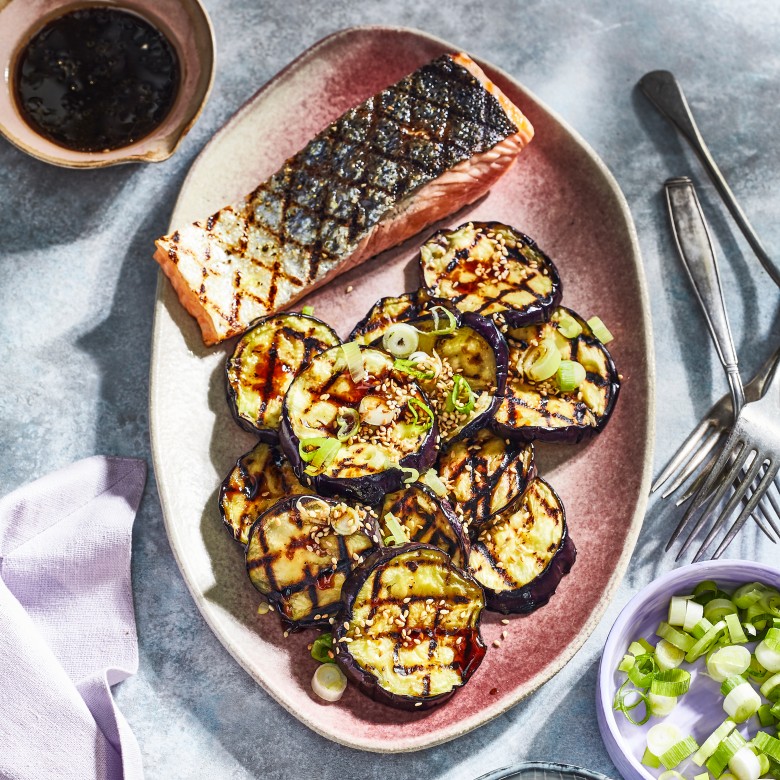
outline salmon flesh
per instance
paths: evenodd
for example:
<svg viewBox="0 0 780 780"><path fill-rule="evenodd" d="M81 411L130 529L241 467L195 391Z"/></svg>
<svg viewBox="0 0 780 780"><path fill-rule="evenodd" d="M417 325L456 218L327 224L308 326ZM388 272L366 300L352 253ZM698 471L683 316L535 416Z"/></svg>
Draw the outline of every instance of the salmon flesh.
<svg viewBox="0 0 780 780"><path fill-rule="evenodd" d="M533 136L533 128L524 115L466 54L441 56L347 112L320 133L247 197L157 240L155 257L172 283L184 307L198 320L205 344L214 344L243 332L258 318L284 309L326 282L481 197L511 165Z"/></svg>

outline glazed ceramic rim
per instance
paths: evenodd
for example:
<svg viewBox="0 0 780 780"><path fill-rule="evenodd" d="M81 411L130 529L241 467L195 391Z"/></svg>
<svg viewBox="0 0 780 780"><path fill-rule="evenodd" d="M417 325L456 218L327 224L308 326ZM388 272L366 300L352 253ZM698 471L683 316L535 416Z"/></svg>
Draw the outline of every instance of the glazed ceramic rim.
<svg viewBox="0 0 780 780"><path fill-rule="evenodd" d="M293 711L287 701L266 687L223 630L185 563L180 533L171 518L173 502L168 493L173 487L163 480L157 483L167 535L180 572L199 610L212 631L236 661L272 698L309 728L327 739L352 748L379 753L397 753L417 751L453 740L491 721L515 706L553 677L567 664L594 631L604 614L626 572L641 529L648 500L652 472L655 435L655 364L649 295L635 226L626 199L609 169L584 138L544 102L507 72L475 56L476 63L517 86L577 142L583 153L600 173L621 214L631 246L642 316L635 328L641 332L646 348L644 355L647 367L647 399L644 422L647 430L647 448L634 512L631 517L622 552L599 601L573 641L546 667L523 686L515 697L505 699L493 706L486 705L479 713L455 725L440 729L435 736L403 738L391 746L385 741L366 739L341 739L321 729L299 712ZM194 161L180 189L185 190L200 158L220 137L227 125L240 118L262 95L299 66L301 61L317 57L319 50L338 39L371 32L394 33L424 40L446 50L455 51L463 48L426 32L402 26L367 25L346 28L328 35L308 48L270 79L231 116ZM160 391L157 370L164 349L157 324L157 317L167 317L163 292L169 283L160 269L158 274L150 367L150 430L153 463L156 473L161 473L159 466L163 447L157 436L155 400ZM175 222L175 205L171 222Z"/></svg>
<svg viewBox="0 0 780 780"><path fill-rule="evenodd" d="M569 775L575 778L588 778L592 780L611 780L609 776L574 765L564 764L553 762L522 762L514 765L494 770L476 779L479 780L511 780L516 774L526 771L555 772L564 775Z"/></svg>
<svg viewBox="0 0 780 780"><path fill-rule="evenodd" d="M34 134L48 145L45 149L32 146L15 135L4 123L0 121L0 134L13 145L29 156L55 166L74 169L100 168L135 162L161 162L168 159L174 154L204 110L214 85L216 62L216 38L210 17L200 0L188 0L188 5L197 12L208 43L207 57L197 56L208 70L206 82L202 88L192 94L197 103L193 110L186 112L178 123L169 128L164 135L158 135L181 98L181 91L170 110L159 125L144 137L126 146L104 152L80 152L62 147L63 151L85 155L81 158L66 159L47 150L49 146L55 149L59 146L33 130ZM49 22L69 12L95 6L102 7L109 6L138 15L165 35L173 47L180 62L184 61L182 37L173 33L153 5L143 11L120 0L61 0L57 7L17 33L4 76L0 80L1 88L9 93L9 104L18 115L12 84L12 75L24 42L29 40ZM113 155L140 145L139 151L107 159L105 155ZM0 1L0 21L2 13L14 0Z"/></svg>
<svg viewBox="0 0 780 780"><path fill-rule="evenodd" d="M610 758L626 780L657 780L632 752L619 730L612 704L616 689L614 677L617 662L624 654L625 648L617 644L636 621L637 617L648 604L662 594L667 594L668 599L677 592L704 580L718 581L719 577L737 578L746 582L772 579L780 588L780 570L768 565L742 559L728 559L693 563L670 571L650 583L635 594L622 610L609 632L600 660L596 690L596 704L599 729Z"/></svg>

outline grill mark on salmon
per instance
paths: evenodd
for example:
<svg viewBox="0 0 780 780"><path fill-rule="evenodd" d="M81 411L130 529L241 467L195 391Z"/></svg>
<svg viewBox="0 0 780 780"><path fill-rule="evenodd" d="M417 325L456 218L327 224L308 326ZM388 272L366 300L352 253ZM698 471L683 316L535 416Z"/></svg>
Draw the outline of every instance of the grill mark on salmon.
<svg viewBox="0 0 780 780"><path fill-rule="evenodd" d="M326 128L246 198L158 240L155 257L171 281L184 307L198 320L205 344L213 344L245 331L252 320L288 306L331 279L481 197L506 172L533 136L533 128L519 109L498 89L466 54L444 55L350 110Z"/></svg>

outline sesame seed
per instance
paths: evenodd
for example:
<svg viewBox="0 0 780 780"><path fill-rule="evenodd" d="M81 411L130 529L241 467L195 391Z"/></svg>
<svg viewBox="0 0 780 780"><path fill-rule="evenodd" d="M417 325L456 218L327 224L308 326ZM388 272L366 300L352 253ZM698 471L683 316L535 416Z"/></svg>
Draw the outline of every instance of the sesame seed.
<svg viewBox="0 0 780 780"><path fill-rule="evenodd" d="M502 639L506 639L507 637L508 632L505 629L503 632L502 630L501 637Z"/></svg>
<svg viewBox="0 0 780 780"><path fill-rule="evenodd" d="M510 621L507 619L502 619L501 622L504 625L508 625Z"/></svg>
<svg viewBox="0 0 780 780"><path fill-rule="evenodd" d="M350 285L346 288L345 292L347 293L351 293L353 291L354 287L351 285Z"/></svg>
<svg viewBox="0 0 780 780"><path fill-rule="evenodd" d="M416 702L414 706L417 707L421 706L422 704L422 702Z"/></svg>
<svg viewBox="0 0 780 780"><path fill-rule="evenodd" d="M493 646L497 648L501 646L501 642L498 640L494 640L493 645Z"/></svg>

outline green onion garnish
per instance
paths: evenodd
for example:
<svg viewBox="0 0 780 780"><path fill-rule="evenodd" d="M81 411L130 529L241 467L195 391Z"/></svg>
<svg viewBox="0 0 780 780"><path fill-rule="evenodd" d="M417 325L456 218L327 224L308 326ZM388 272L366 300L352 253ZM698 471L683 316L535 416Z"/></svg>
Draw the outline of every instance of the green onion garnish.
<svg viewBox="0 0 780 780"><path fill-rule="evenodd" d="M641 763L651 768L656 769L660 767L660 760L656 755L652 754L648 748L646 748L641 760Z"/></svg>
<svg viewBox="0 0 780 780"><path fill-rule="evenodd" d="M746 745L746 741L738 731L732 731L727 737L720 742L710 759L705 762L708 770L716 779L721 775L731 759L740 749Z"/></svg>
<svg viewBox="0 0 780 780"><path fill-rule="evenodd" d="M391 535L384 539L385 545L392 541L392 545L400 545L410 541L406 531L398 519L391 513L389 512L384 515L384 521Z"/></svg>
<svg viewBox="0 0 780 780"><path fill-rule="evenodd" d="M457 326L457 319L449 310L441 306L433 306L430 311L433 318L433 330L427 331L428 335L432 335L436 336L443 335L447 335L453 332ZM447 320L447 324L439 328L440 317L439 312L443 313Z"/></svg>
<svg viewBox="0 0 780 780"><path fill-rule="evenodd" d="M337 439L324 437L315 437L307 439L300 440L298 449L300 457L308 464L305 470L305 474L314 475L321 473L330 463L338 452L341 446L341 442Z"/></svg>
<svg viewBox="0 0 780 780"><path fill-rule="evenodd" d="M765 732L759 731L754 738L754 742L757 747L774 761L780 762L780 739L773 737Z"/></svg>
<svg viewBox="0 0 780 780"><path fill-rule="evenodd" d="M559 308L556 312L554 318L556 322L558 331L566 338L572 339L578 337L582 332L582 327L578 321L565 309Z"/></svg>
<svg viewBox="0 0 780 780"><path fill-rule="evenodd" d="M454 383L453 388L447 398L446 405L446 411L451 412L456 411L461 414L465 414L469 413L474 409L476 397L467 380L462 375L454 375L453 380ZM461 397L465 395L466 401L461 401Z"/></svg>
<svg viewBox="0 0 780 780"><path fill-rule="evenodd" d="M335 657L333 649L333 639L331 633L327 632L319 635L313 642L311 650L311 656L317 661L321 663L335 663Z"/></svg>
<svg viewBox="0 0 780 780"><path fill-rule="evenodd" d="M691 759L696 765L701 766L713 755L718 746L736 727L736 723L731 720L725 720L704 742Z"/></svg>
<svg viewBox="0 0 780 780"><path fill-rule="evenodd" d="M773 706L769 704L762 704L759 708L757 715L762 726L767 727L774 725L775 721L774 717L771 711Z"/></svg>
<svg viewBox="0 0 780 780"><path fill-rule="evenodd" d="M599 317L594 316L587 321L590 328L594 335L602 344L606 344L612 341L614 337Z"/></svg>
<svg viewBox="0 0 780 780"><path fill-rule="evenodd" d="M659 670L658 666L653 654L648 653L636 657L633 666L628 671L628 678L633 684L639 688L648 688Z"/></svg>
<svg viewBox="0 0 780 780"><path fill-rule="evenodd" d="M302 315L312 316L314 313L314 307L312 306L304 306L301 311Z"/></svg>
<svg viewBox="0 0 780 780"><path fill-rule="evenodd" d="M423 430L429 430L432 426L435 419L434 413L425 403L414 397L408 399L407 405L413 417L413 424L416 426L421 426ZM424 411L428 419L421 423L416 408Z"/></svg>
<svg viewBox="0 0 780 780"><path fill-rule="evenodd" d="M561 362L561 354L553 339L549 338L543 340L537 345L527 350L521 360L521 369L523 374L533 382L542 382L555 375Z"/></svg>
<svg viewBox="0 0 780 780"><path fill-rule="evenodd" d="M397 358L394 362L393 367L399 372L410 375L417 379L424 380L431 380L435 378L436 374L434 369L422 370L417 367L420 361L416 360Z"/></svg>
<svg viewBox="0 0 780 780"><path fill-rule="evenodd" d="M424 474L421 481L431 489L437 496L442 497L447 496L448 492L446 487L435 470L431 468Z"/></svg>
<svg viewBox="0 0 780 780"><path fill-rule="evenodd" d="M659 757L661 762L667 770L673 769L696 751L699 747L695 740L692 736L688 736L671 747Z"/></svg>
<svg viewBox="0 0 780 780"><path fill-rule="evenodd" d="M661 671L650 681L650 692L661 696L674 697L685 694L689 690L691 677L690 673L685 670L675 668Z"/></svg>
<svg viewBox="0 0 780 780"><path fill-rule="evenodd" d="M403 480L403 484L409 485L415 483L419 479L420 475L418 470L413 468L408 468L400 466L399 465L399 469L406 475Z"/></svg>
<svg viewBox="0 0 780 780"><path fill-rule="evenodd" d="M406 323L394 323L384 334L382 340L382 346L396 358L406 358L417 350L419 342L418 331L416 328Z"/></svg>
<svg viewBox="0 0 780 780"><path fill-rule="evenodd" d="M578 388L586 378L586 369L579 363L575 361L565 360L561 360L556 375L556 379L559 387L562 392L569 392Z"/></svg>
<svg viewBox="0 0 780 780"><path fill-rule="evenodd" d="M360 417L357 410L347 407L341 407L337 412L336 422L340 425L336 435L339 441L345 441L349 439L358 432L360 425Z"/></svg>
<svg viewBox="0 0 780 780"><path fill-rule="evenodd" d="M629 682L627 678L616 693L613 705L614 709L623 713L627 720L634 725L644 725L650 718L652 714L649 707L646 706L644 717L640 720L635 720L630 712L642 703L647 703L647 694L642 690L635 688L631 688L627 690L623 690ZM632 696L636 697L630 702L626 701Z"/></svg>
<svg viewBox="0 0 780 780"><path fill-rule="evenodd" d="M360 346L355 342L347 342L341 346L353 382L357 384L364 381L366 377L366 372Z"/></svg>
<svg viewBox="0 0 780 780"><path fill-rule="evenodd" d="M656 634L664 639L677 648L685 652L689 652L694 645L694 639L689 635L674 628L665 622L662 622L657 629Z"/></svg>

